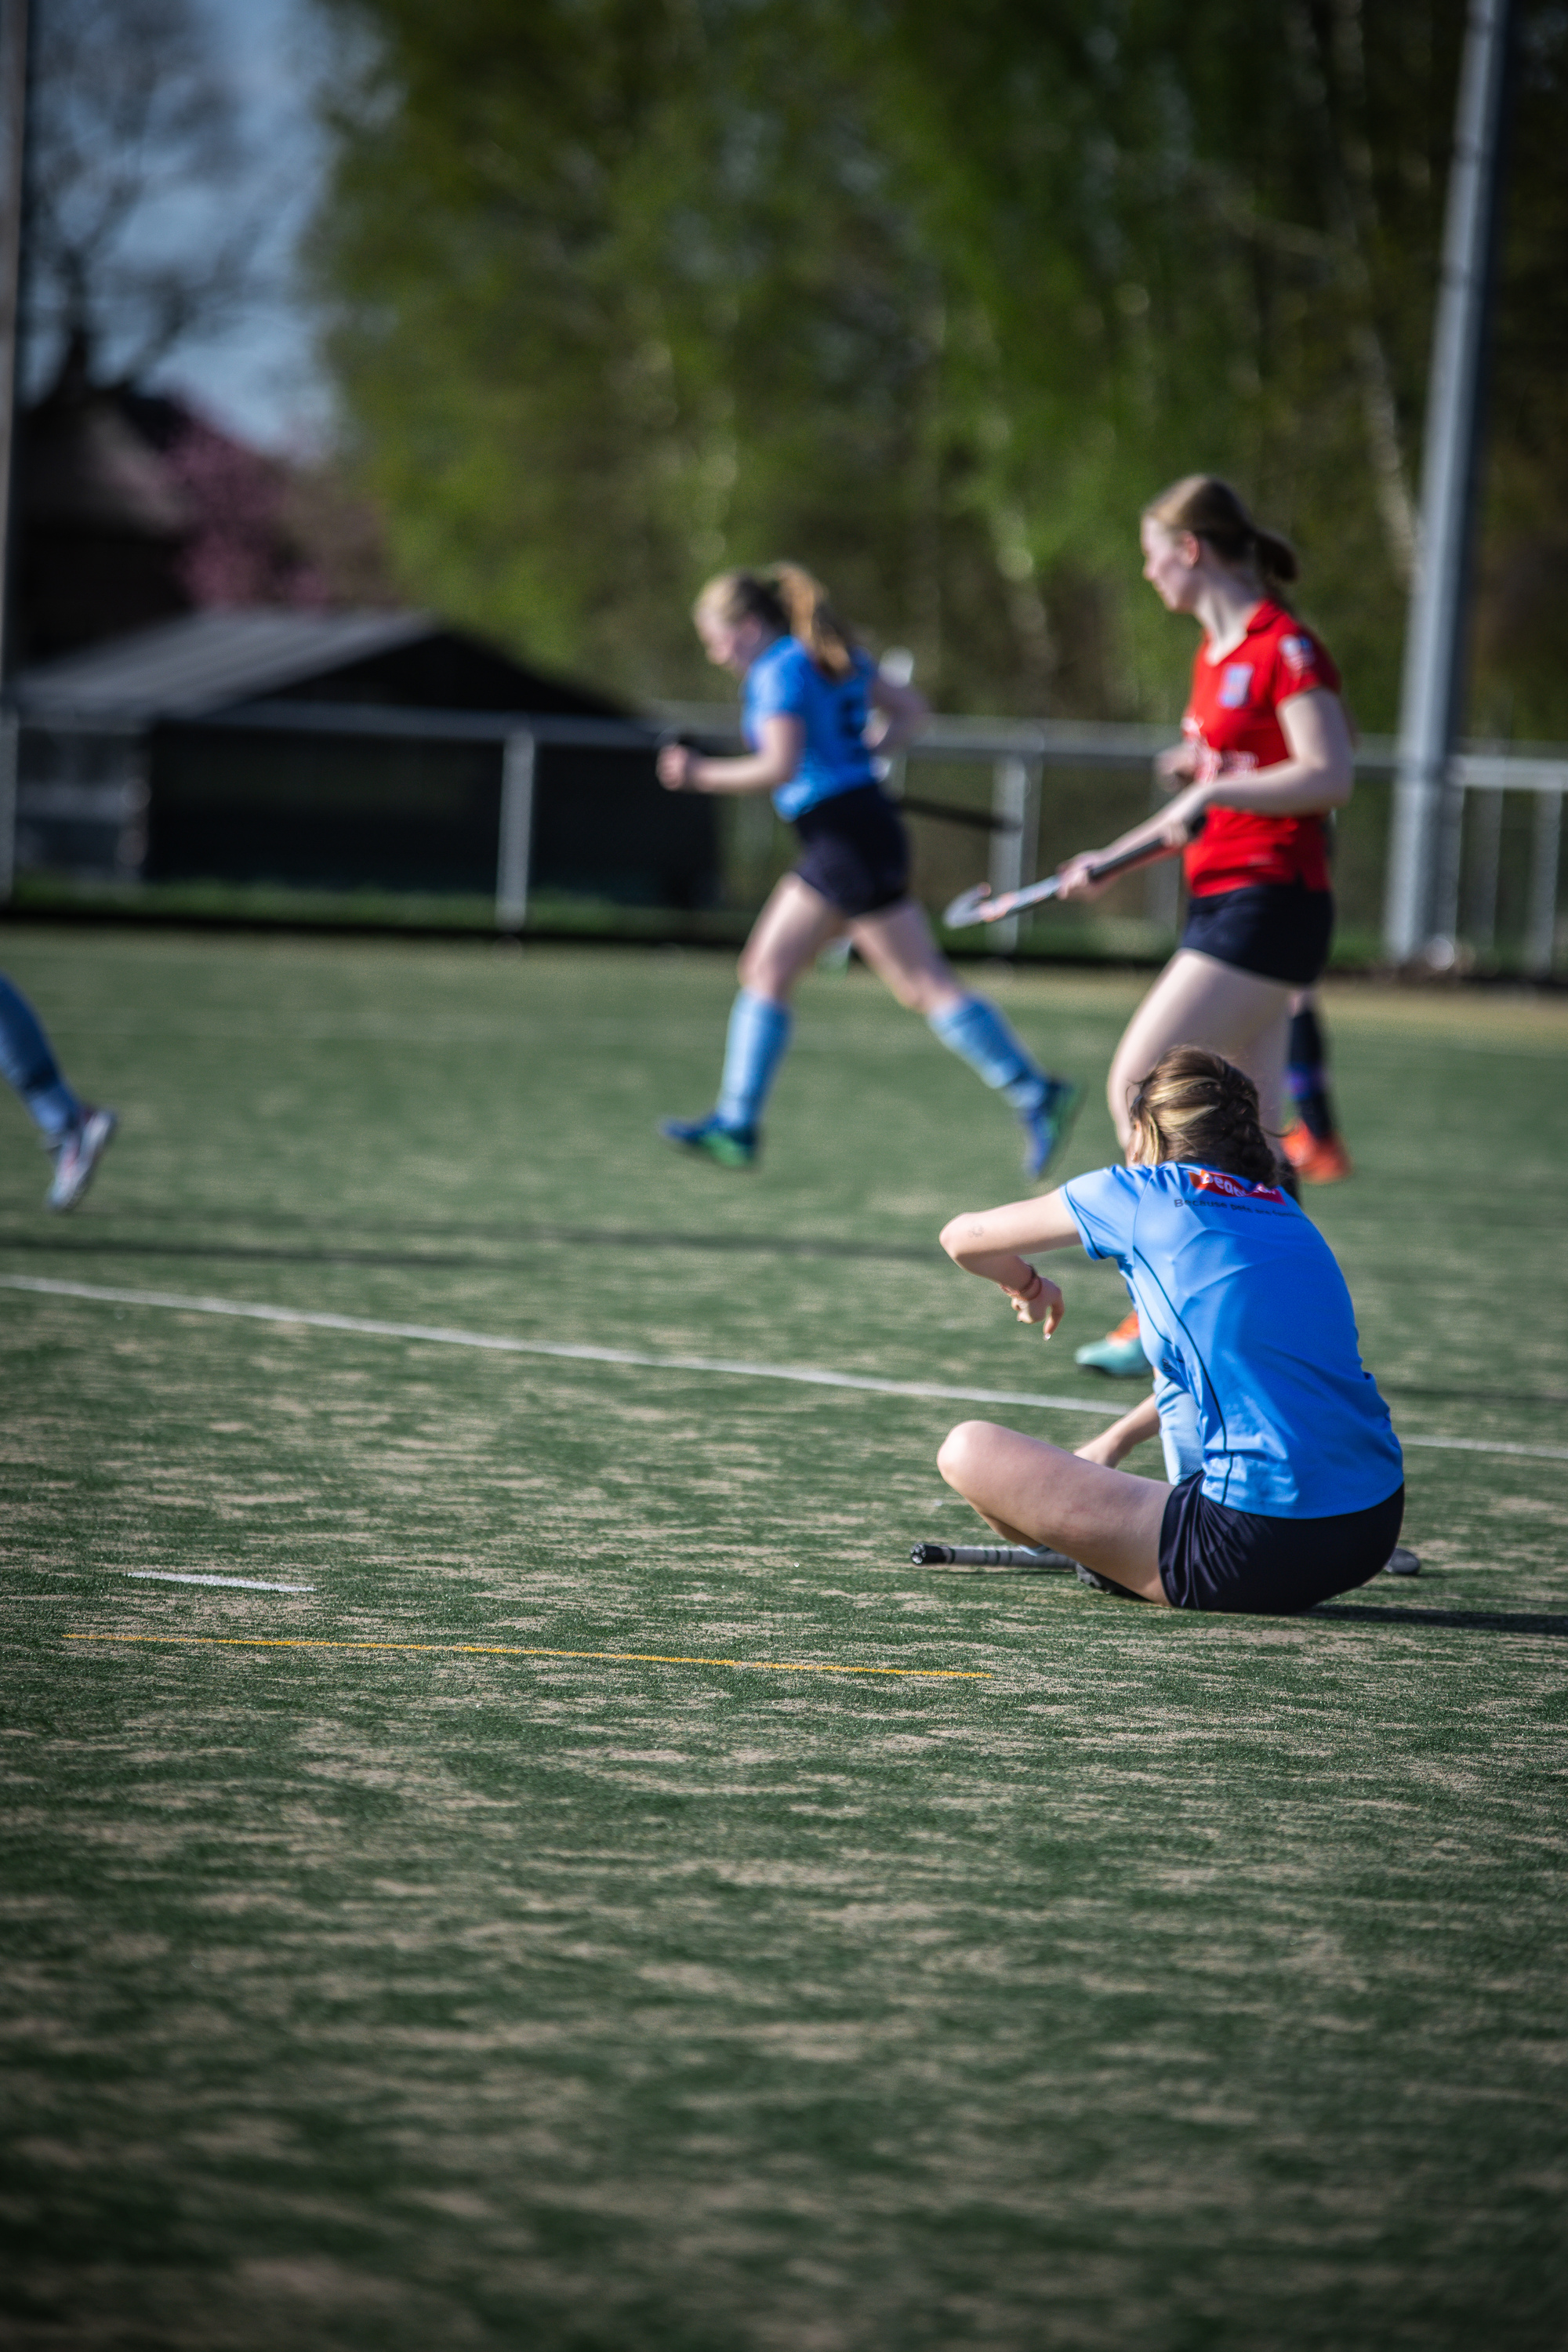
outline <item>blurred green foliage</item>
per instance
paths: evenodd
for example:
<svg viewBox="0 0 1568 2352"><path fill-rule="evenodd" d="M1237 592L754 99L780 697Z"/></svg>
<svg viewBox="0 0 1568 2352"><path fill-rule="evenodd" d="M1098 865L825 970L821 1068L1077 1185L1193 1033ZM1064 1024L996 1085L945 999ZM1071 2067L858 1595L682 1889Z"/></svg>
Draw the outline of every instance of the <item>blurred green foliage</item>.
<svg viewBox="0 0 1568 2352"><path fill-rule="evenodd" d="M332 106L338 163L314 245L346 417L411 593L547 658L646 694L708 688L685 616L693 589L718 566L793 554L813 565L876 641L912 646L926 689L946 707L1163 718L1178 709L1192 642L1140 584L1134 525L1142 503L1183 471L1220 469L1303 551L1303 607L1333 642L1363 725L1393 720L1436 257L1464 8L1453 0L326 0L343 32ZM1568 348L1567 12L1534 0L1524 10L1511 203L1500 308L1476 722L1492 731L1568 735L1560 588L1568 587L1568 452L1554 424Z"/></svg>

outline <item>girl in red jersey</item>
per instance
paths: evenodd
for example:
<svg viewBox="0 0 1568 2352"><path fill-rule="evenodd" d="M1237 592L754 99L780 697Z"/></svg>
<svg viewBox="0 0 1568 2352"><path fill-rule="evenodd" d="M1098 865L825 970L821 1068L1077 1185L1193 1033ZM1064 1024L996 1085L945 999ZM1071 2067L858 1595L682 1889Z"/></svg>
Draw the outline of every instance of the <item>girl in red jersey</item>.
<svg viewBox="0 0 1568 2352"><path fill-rule="evenodd" d="M1281 592L1298 572L1289 543L1255 523L1236 490L1214 476L1185 477L1149 504L1141 520L1145 575L1169 610L1193 615L1203 630L1180 746L1160 756L1156 771L1174 795L1168 808L1101 850L1069 860L1062 869L1064 899L1099 896L1088 870L1099 857L1156 841L1183 855L1190 904L1179 949L1132 1018L1113 1059L1108 1081L1109 1108L1124 1148L1130 1136L1129 1099L1140 1078L1174 1044L1200 1045L1241 1067L1256 1085L1264 1130L1277 1142L1284 1129L1285 1075L1293 995L1316 982L1325 966L1333 923L1326 817L1349 799L1352 782L1352 739L1331 657L1284 604ZM1137 1336L1120 1330L1079 1356L1109 1371L1143 1369Z"/></svg>

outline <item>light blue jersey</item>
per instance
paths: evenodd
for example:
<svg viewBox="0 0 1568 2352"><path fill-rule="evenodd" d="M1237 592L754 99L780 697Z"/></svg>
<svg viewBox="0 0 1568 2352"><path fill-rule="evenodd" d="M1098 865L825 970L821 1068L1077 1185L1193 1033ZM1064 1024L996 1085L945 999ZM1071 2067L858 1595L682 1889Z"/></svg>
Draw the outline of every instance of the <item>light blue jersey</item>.
<svg viewBox="0 0 1568 2352"><path fill-rule="evenodd" d="M1393 1494L1403 1481L1402 1456L1386 1406L1361 1362L1352 1303L1336 1260L1310 1219L1280 1191L1198 1166L1167 1161L1156 1167L1109 1168L1074 1179L1061 1190L1088 1253L1118 1263L1138 1311L1141 1340L1159 1381L1173 1383L1192 1398L1202 1448L1203 1492L1212 1501L1270 1517L1312 1518L1367 1509Z"/></svg>
<svg viewBox="0 0 1568 2352"><path fill-rule="evenodd" d="M744 735L752 751L759 750L760 722L772 716L787 716L799 719L805 727L805 747L795 775L771 794L775 811L788 822L823 801L876 781L865 736L868 717L868 687L877 671L868 656L857 649L848 677L834 680L820 670L798 638L785 635L770 643L749 668L744 681L742 705Z"/></svg>

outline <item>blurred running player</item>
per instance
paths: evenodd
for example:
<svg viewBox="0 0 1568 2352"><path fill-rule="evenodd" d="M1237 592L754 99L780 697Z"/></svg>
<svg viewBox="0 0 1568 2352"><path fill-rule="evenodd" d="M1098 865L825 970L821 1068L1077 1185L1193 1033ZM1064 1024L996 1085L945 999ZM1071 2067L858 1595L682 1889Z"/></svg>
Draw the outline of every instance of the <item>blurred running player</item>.
<svg viewBox="0 0 1568 2352"><path fill-rule="evenodd" d="M1025 1171L1039 1177L1062 1142L1080 1095L1075 1085L1040 1070L994 1003L964 990L934 943L924 911L909 893L909 845L897 809L882 790L872 763L919 732L928 708L913 687L882 675L833 612L823 586L801 568L781 563L765 574L731 570L707 583L692 615L710 660L742 679L746 757L712 759L679 744L660 752L659 779L671 791L771 793L776 811L797 826L803 851L793 871L780 880L754 925L741 959L718 1104L705 1118L662 1122L666 1139L732 1169L751 1166L759 1150L763 1108L790 1039L792 988L829 942L845 936L903 1005L922 1014L935 1035L1006 1099L1026 1131Z"/></svg>
<svg viewBox="0 0 1568 2352"><path fill-rule="evenodd" d="M1063 868L1065 899L1100 895L1088 872L1094 859L1149 842L1183 853L1190 902L1180 948L1127 1027L1107 1080L1110 1111L1125 1146L1131 1087L1169 1045L1190 1042L1223 1055L1247 1072L1258 1090L1264 1129L1278 1146L1284 1130L1285 1078L1293 997L1315 984L1326 963L1335 915L1328 869L1327 813L1349 801L1352 782L1352 739L1331 657L1283 601L1299 566L1289 543L1255 522L1236 491L1218 478L1198 475L1181 479L1147 507L1141 521L1145 575L1169 610L1193 616L1202 628L1181 746L1160 756L1156 772L1175 795L1167 810ZM1133 1315L1104 1339L1078 1351L1077 1361L1125 1377L1146 1369Z"/></svg>
<svg viewBox="0 0 1568 2352"><path fill-rule="evenodd" d="M1170 1484L1130 1476L1112 1465L1139 1436L1153 1434L1155 1400L1077 1454L989 1423L966 1422L951 1432L937 1458L942 1474L1005 1541L1059 1549L1123 1593L1174 1607L1260 1613L1291 1613L1365 1582L1392 1560L1404 1511L1403 1462L1385 1404L1361 1362L1350 1296L1327 1243L1274 1180L1277 1163L1251 1079L1219 1055L1188 1045L1167 1050L1128 1099L1129 1163L1080 1176L1047 1196L950 1220L941 1242L958 1265L1001 1286L1020 1319L1053 1332L1064 1308L1060 1292L1023 1255L1076 1244L1116 1262L1137 1302L1149 1361L1191 1409L1198 1462Z"/></svg>
<svg viewBox="0 0 1568 2352"><path fill-rule="evenodd" d="M66 1084L37 1013L13 983L0 974L0 1070L21 1097L54 1160L54 1172L44 1204L53 1211L69 1211L82 1198L118 1125L115 1112L84 1104Z"/></svg>

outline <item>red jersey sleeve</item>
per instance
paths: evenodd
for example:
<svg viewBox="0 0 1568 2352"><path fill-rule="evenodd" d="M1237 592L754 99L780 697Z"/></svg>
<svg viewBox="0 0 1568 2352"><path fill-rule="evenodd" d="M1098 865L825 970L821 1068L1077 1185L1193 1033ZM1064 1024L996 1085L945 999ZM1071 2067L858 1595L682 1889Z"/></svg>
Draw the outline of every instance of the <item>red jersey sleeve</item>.
<svg viewBox="0 0 1568 2352"><path fill-rule="evenodd" d="M1326 649L1311 633L1288 615L1289 627L1272 635L1273 652L1267 688L1269 702L1275 709L1296 695L1319 689L1341 692L1341 676Z"/></svg>

